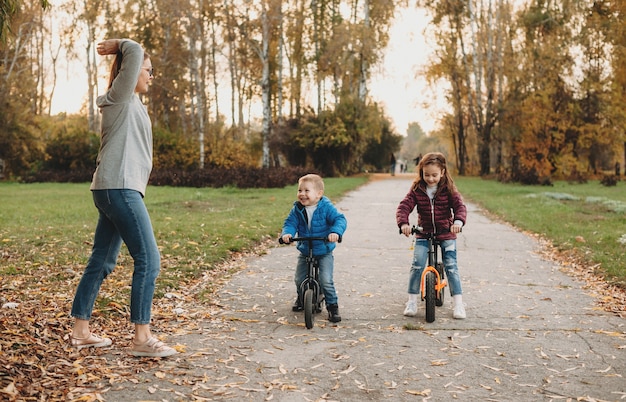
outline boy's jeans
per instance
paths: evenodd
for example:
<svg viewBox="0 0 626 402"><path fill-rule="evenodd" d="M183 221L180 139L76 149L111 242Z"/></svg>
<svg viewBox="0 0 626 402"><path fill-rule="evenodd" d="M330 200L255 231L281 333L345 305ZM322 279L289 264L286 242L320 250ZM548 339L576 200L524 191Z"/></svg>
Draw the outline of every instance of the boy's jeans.
<svg viewBox="0 0 626 402"><path fill-rule="evenodd" d="M143 201L142 195L137 191L125 189L115 189L111 190L92 190L94 203L99 212L99 219L96 227L92 252L75 294L71 315L77 319L90 320L95 301L103 280L114 270L122 242L124 241L134 261L130 306L131 322L137 324L150 324L152 302L156 279L160 270L160 257L148 212Z"/></svg>
<svg viewBox="0 0 626 402"><path fill-rule="evenodd" d="M450 290L452 296L462 294L461 280L458 271L457 263L456 240L445 240L441 242L441 246L446 277ZM410 276L408 290L408 294L420 294L420 285L422 272L428 262L428 240L424 239L416 239L414 247L414 256L410 272Z"/></svg>
<svg viewBox="0 0 626 402"><path fill-rule="evenodd" d="M320 285L325 297L325 302L326 306L338 304L338 300L333 280L334 260L333 252L316 257L319 261L319 277ZM303 295L299 295L300 289L300 285L305 279L308 272L308 268L306 260L307 255L301 253L298 257L297 265L294 279L300 299Z"/></svg>

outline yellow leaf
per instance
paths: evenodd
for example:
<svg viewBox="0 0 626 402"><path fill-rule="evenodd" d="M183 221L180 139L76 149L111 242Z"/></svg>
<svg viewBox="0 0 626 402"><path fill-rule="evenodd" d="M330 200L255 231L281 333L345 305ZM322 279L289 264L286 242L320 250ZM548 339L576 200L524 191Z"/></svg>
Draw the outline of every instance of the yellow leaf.
<svg viewBox="0 0 626 402"><path fill-rule="evenodd" d="M412 395L425 396L429 396L431 392L431 390L429 389L427 389L423 391L411 390L406 390L405 392Z"/></svg>
<svg viewBox="0 0 626 402"><path fill-rule="evenodd" d="M160 379L164 379L166 376L166 374L162 372L158 371L155 374L156 377Z"/></svg>
<svg viewBox="0 0 626 402"><path fill-rule="evenodd" d="M340 374L347 374L353 371L356 367L350 365L347 369L340 372Z"/></svg>
<svg viewBox="0 0 626 402"><path fill-rule="evenodd" d="M596 330L595 333L603 334L605 335L617 337L624 337L626 336L624 333L620 332L612 331L600 330Z"/></svg>

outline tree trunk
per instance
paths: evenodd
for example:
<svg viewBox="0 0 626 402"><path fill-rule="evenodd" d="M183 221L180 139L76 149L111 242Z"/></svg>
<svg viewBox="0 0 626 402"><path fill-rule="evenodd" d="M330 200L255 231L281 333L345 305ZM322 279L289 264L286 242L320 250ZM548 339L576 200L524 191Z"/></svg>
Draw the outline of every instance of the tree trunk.
<svg viewBox="0 0 626 402"><path fill-rule="evenodd" d="M264 2L262 13L262 29L263 33L262 54L262 64L263 68L261 85L262 89L263 118L262 129L262 167L267 169L270 165L269 141L271 126L271 107L270 103L271 99L270 95L271 91L270 80L269 52L270 32L270 25L267 11Z"/></svg>

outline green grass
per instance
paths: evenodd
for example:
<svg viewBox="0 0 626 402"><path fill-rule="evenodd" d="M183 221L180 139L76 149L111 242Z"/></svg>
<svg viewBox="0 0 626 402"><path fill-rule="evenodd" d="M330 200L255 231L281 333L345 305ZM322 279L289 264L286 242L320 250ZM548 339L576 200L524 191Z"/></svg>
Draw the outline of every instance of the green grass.
<svg viewBox="0 0 626 402"><path fill-rule="evenodd" d="M521 229L538 234L550 240L560 251L573 251L587 263L601 265L602 272L610 282L626 286L626 183L620 182L617 186L609 187L603 186L597 181L591 181L585 184L570 184L566 182L557 182L552 186L528 186L517 184L505 184L473 177L456 177L455 182L466 200L480 205L491 213Z"/></svg>
<svg viewBox="0 0 626 402"><path fill-rule="evenodd" d="M283 222L296 198L297 186L293 185L280 189L193 188L149 187L145 199L163 259L163 269L159 279L159 289L175 289L231 257L232 253L249 251L265 240L278 238ZM89 256L98 213L93 205L88 184L58 184L54 183L34 184L0 183L0 284L4 277L21 277L18 282L36 281L42 275L46 275L46 281L62 282L73 276L69 269L80 273ZM326 195L335 202L346 192L367 182L367 177L326 179ZM119 260L120 265L133 266L124 247Z"/></svg>
<svg viewBox="0 0 626 402"><path fill-rule="evenodd" d="M281 189L191 188L149 187L146 198L163 260L163 270L159 278L158 293L178 288L230 258L233 253L251 251L263 241L275 239L295 198L297 186L293 185ZM620 242L626 241L626 192L622 181L615 187L605 187L595 181L584 184L555 183L553 187L526 186L458 176L455 181L467 200L478 204L500 218L522 229L542 235L561 250L574 250L593 264L600 264L610 282L626 284L626 244ZM46 283L68 284L67 292L71 294L77 272L81 272L89 256L97 215L87 184L32 184L0 183L0 284L11 278L16 286L45 277ZM334 201L367 181L365 177L326 179L326 194ZM119 265L131 266L130 258L124 248Z"/></svg>

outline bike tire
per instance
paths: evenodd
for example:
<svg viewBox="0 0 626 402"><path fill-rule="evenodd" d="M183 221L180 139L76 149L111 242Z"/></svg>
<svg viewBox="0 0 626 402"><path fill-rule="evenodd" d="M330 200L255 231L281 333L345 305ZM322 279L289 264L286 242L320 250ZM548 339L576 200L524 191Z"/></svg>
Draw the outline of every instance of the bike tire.
<svg viewBox="0 0 626 402"><path fill-rule="evenodd" d="M426 322L430 323L435 321L436 291L435 287L436 283L436 276L434 272L427 272L425 278L425 298Z"/></svg>
<svg viewBox="0 0 626 402"><path fill-rule="evenodd" d="M307 329L311 329L313 326L313 318L315 305L314 307L313 302L313 289L307 289L304 294L304 308L305 324Z"/></svg>
<svg viewBox="0 0 626 402"><path fill-rule="evenodd" d="M436 302L436 306L439 307L443 306L444 302L445 294L445 288L444 288L440 290L439 294L439 298L437 298ZM443 281L445 277L444 274L444 267L443 263L438 263L436 266L436 270L437 270L440 276L441 281Z"/></svg>

